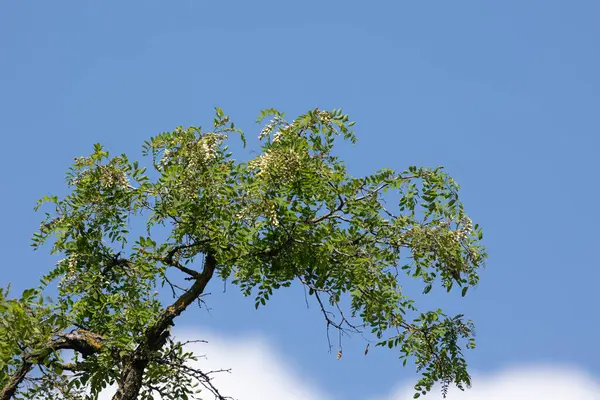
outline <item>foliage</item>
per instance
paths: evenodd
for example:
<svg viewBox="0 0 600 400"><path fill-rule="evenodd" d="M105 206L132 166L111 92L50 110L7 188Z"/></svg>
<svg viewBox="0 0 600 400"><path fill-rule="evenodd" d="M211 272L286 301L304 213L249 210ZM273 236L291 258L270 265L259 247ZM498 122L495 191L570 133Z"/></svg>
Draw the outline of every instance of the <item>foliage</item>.
<svg viewBox="0 0 600 400"><path fill-rule="evenodd" d="M194 358L168 333L176 317L199 298L214 272L219 279L230 279L245 295L254 297L256 307L265 305L275 290L299 282L315 299L327 325L343 333L370 332L380 346L397 347L404 364L412 358L421 374L415 397L430 390L435 381L442 383L444 393L452 382L461 388L471 384L461 347L473 347L473 325L461 316L447 316L440 310L422 311L402 291L403 276L421 281L426 294L437 284L450 291L458 285L463 295L478 282L478 270L486 258L480 228L469 220L458 197L458 184L440 169L410 167L401 173L386 168L366 177L352 177L333 149L340 138L354 143L353 123L340 111L312 110L288 123L277 109L263 111L258 122L271 117L258 136L263 141L259 155L247 162L235 161L226 143L232 133L246 138L218 107L211 131L199 127L179 128L152 138L144 144L144 154L149 157L152 173L123 155L112 157L98 144L90 156L77 158L66 176L71 192L66 198L44 197L37 206L52 206L33 241L35 249L50 241L52 253L64 257L42 279L41 288L28 290L18 299L9 299L7 290L0 296L0 388L0 398L11 398L10 387L18 398L32 398L48 392L57 399L95 398L106 385L118 384L117 399L149 398L160 393L165 398L194 398L200 388L224 399L211 382L210 373L193 369L185 363ZM171 305L160 303L158 293L166 285L176 299ZM41 298L41 292L56 282L58 292L51 304ZM190 284L185 288L173 282L173 273L182 273ZM141 236L133 235L138 220L146 224ZM74 358L65 362L62 349L74 350ZM27 374L36 366L40 366L38 375Z"/></svg>

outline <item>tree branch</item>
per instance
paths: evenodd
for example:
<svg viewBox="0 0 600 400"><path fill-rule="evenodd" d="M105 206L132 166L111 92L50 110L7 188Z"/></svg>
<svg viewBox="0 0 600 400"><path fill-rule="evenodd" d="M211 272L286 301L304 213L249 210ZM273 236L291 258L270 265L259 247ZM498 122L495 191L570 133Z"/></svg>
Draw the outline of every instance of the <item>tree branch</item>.
<svg viewBox="0 0 600 400"><path fill-rule="evenodd" d="M51 340L41 349L28 352L23 356L21 365L8 379L6 383L0 392L0 400L10 400L19 386L33 367L35 365L42 362L53 352L57 350L70 349L79 352L85 357L101 351L105 338L92 332L81 329L70 333L62 333L57 335L55 339Z"/></svg>
<svg viewBox="0 0 600 400"><path fill-rule="evenodd" d="M8 400L12 398L16 391L19 385L25 378L27 374L33 367L33 363L28 361L24 360L21 365L8 379L5 385L0 392L0 400Z"/></svg>
<svg viewBox="0 0 600 400"><path fill-rule="evenodd" d="M182 250L187 248L191 248L200 245L197 243L192 243L194 244L177 246L172 249L167 253L166 257L162 260L166 265L174 267L185 273L196 280L200 274L198 271L189 268L184 266L174 259L175 254Z"/></svg>
<svg viewBox="0 0 600 400"><path fill-rule="evenodd" d="M198 274L195 279L194 284L171 305L166 308L160 315L155 323L147 329L140 344L128 358L124 362L117 392L113 395L113 400L136 400L143 382L144 371L148 364L153 353L159 350L165 343L169 335L169 327L173 325L173 320L178 316L203 293L206 286L212 277L216 267L216 260L212 253L207 253L202 273Z"/></svg>

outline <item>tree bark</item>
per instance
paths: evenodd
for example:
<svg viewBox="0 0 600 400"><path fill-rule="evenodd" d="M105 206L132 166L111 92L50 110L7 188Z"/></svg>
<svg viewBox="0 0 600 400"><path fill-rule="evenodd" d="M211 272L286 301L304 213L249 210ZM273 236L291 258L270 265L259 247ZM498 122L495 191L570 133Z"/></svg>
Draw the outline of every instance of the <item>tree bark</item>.
<svg viewBox="0 0 600 400"><path fill-rule="evenodd" d="M196 277L193 285L184 293L171 305L166 308L161 314L155 324L148 328L142 341L134 351L130 357L123 362L122 372L117 391L113 397L113 400L136 400L142 386L144 371L148 364L151 355L162 348L169 334L168 328L173 325L173 320L178 316L203 293L206 286L212 277L216 266L216 260L210 252L206 257L203 272Z"/></svg>
<svg viewBox="0 0 600 400"><path fill-rule="evenodd" d="M79 330L69 333L63 333L56 335L56 338L50 341L40 350L23 354L21 366L9 377L7 382L0 392L0 400L8 400L13 397L18 387L23 381L34 365L43 361L55 350L67 349L71 349L80 353L86 356L100 351L103 343L105 339L101 336L92 332L83 330Z"/></svg>
<svg viewBox="0 0 600 400"><path fill-rule="evenodd" d="M33 363L27 361L23 361L20 367L9 377L8 381L5 385L0 392L0 400L8 400L12 398L16 391L20 383L23 381L27 374L33 367Z"/></svg>
<svg viewBox="0 0 600 400"><path fill-rule="evenodd" d="M134 358L128 362L124 366L122 371L117 393L113 396L113 400L137 399L139 393L141 389L145 369L148 363L148 359L135 359L135 355Z"/></svg>

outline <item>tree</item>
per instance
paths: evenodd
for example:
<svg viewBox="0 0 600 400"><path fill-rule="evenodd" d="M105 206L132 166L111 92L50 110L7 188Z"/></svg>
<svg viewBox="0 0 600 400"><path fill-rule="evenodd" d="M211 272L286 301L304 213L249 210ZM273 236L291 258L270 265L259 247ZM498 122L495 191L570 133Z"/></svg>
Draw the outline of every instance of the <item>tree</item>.
<svg viewBox="0 0 600 400"><path fill-rule="evenodd" d="M474 346L472 324L461 315L450 317L440 310L422 311L402 291L401 280L409 277L421 282L426 294L437 284L449 291L460 286L463 297L478 281L478 271L485 259L481 230L469 220L458 197L458 184L440 169L410 167L401 173L386 168L366 177L353 177L333 151L338 138L356 142L348 117L340 111L311 110L288 124L281 113L273 109L262 112L259 121L272 117L260 133L261 153L246 163L234 160L225 142L235 133L247 145L241 132L218 107L211 132L198 127L182 128L150 138L142 147L151 164L150 172L124 155L112 157L98 144L90 156L77 158L66 176L71 190L65 198L45 197L37 205L51 208L33 239L34 249L48 242L52 253L64 257L42 278L40 286L26 291L18 298L9 298L8 288L0 293L0 398L96 398L102 389L113 383L118 387L114 400L150 399L158 394L167 399L192 399L201 389L219 399L225 398L212 383L210 373L192 368L186 363L195 358L169 332L177 317L200 298L211 279L229 280L248 296L254 296L256 308L267 303L274 290L299 282L315 300L328 328L344 333L362 332L382 346L397 347L403 363L414 361L421 376L415 387L415 398L429 391L434 383L441 382L444 395L450 383L462 388L471 384L462 350ZM175 300L164 306L158 294L164 286ZM54 290L53 299L42 296Z"/></svg>

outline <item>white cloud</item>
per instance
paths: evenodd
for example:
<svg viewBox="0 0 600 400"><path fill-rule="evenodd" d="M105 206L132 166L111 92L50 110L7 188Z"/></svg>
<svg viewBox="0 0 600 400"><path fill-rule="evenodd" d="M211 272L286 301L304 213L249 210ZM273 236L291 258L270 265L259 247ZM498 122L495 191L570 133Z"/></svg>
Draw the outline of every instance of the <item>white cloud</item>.
<svg viewBox="0 0 600 400"><path fill-rule="evenodd" d="M242 400L269 400L273 399L300 400L326 400L330 398L327 394L310 382L310 377L297 370L279 354L274 348L258 337L246 337L242 338L222 337L211 334L200 334L196 332L194 336L204 338L208 343L193 344L189 347L197 354L206 354L206 359L199 359L198 365L205 370L231 368L231 373L220 373L215 376L214 383L221 393ZM184 334L180 337L192 336Z"/></svg>
<svg viewBox="0 0 600 400"><path fill-rule="evenodd" d="M600 400L600 381L575 367L548 365L531 365L529 366L515 366L496 373L486 374L473 374L473 387L463 392L457 389L450 390L447 400L564 400ZM390 395L379 400L408 400L413 399L414 390L408 385L402 385ZM439 388L434 388L431 393L420 398L427 400L440 400Z"/></svg>
<svg viewBox="0 0 600 400"><path fill-rule="evenodd" d="M201 358L198 362L199 367L206 370L231 368L231 373L221 373L216 376L214 382L222 393L240 400L330 400L334 398L322 388L317 387L307 372L302 372L272 346L258 336L233 337L195 331L193 332L179 332L178 339L199 338L205 339L208 343L191 344L189 348L197 354L206 354L206 358ZM580 369L568 366L546 365L531 365L529 366L514 366L495 373L480 374L474 373L472 389L462 392L456 389L450 391L446 400L600 400L600 381ZM387 396L377 398L377 400L412 400L414 392L410 384L401 384ZM432 392L420 398L426 400L436 400L441 399L439 388L435 388ZM105 399L111 398L107 393Z"/></svg>
<svg viewBox="0 0 600 400"><path fill-rule="evenodd" d="M263 339L257 336L232 337L196 331L186 333L185 331L176 333L177 339L183 341L201 338L208 343L192 343L185 348L199 355L206 355L206 357L200 357L196 365L204 371L227 369L231 369L231 373L224 372L214 375L213 383L223 395L228 396L241 400L330 400L331 397L311 383L310 377L298 370ZM102 400L108 400L115 391L109 389L101 396ZM207 395L206 399L212 399L212 395Z"/></svg>

